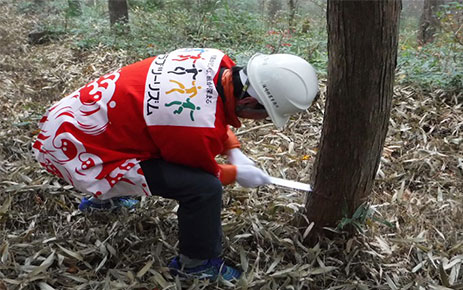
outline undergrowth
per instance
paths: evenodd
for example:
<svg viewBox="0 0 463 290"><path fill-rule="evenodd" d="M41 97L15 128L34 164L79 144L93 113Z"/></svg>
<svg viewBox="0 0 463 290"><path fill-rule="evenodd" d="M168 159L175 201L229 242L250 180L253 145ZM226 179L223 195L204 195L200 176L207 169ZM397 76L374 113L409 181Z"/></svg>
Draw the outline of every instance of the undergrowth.
<svg viewBox="0 0 463 290"><path fill-rule="evenodd" d="M63 33L76 38L75 44L77 48L84 50L102 46L125 50L137 60L181 47L214 47L222 50L236 60L238 64L244 64L255 52L268 53L293 53L305 58L313 64L322 77L326 77L326 70L328 58L325 7L305 5L300 4L294 20L295 25L289 30L287 9L279 12L272 18L267 17L267 11L259 5L259 1L214 1L208 0L198 1L176 0L129 0L130 12L130 32L126 34L114 34L109 27L109 19L106 0L82 1L82 14L73 16L69 12L68 1L58 0L48 2L38 9L33 1L22 1L17 4L22 13L43 13L36 29ZM434 42L423 46L417 45L416 34L419 26L418 18L407 15L402 15L397 70L397 83L411 85L426 91L441 89L451 93L461 91L463 87L463 45L452 38L454 31L440 31ZM447 16L441 21L459 21L447 15L453 13L458 14L463 7L444 6L441 14Z"/></svg>

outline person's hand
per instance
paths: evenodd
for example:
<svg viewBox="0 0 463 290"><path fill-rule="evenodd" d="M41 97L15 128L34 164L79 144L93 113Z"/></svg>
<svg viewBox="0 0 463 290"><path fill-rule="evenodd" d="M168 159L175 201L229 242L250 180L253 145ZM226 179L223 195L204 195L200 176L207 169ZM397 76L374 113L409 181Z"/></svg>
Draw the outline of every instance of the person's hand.
<svg viewBox="0 0 463 290"><path fill-rule="evenodd" d="M232 149L231 149L226 152L227 158L230 163L234 165L250 165L255 166L255 163L250 159L238 148L234 148Z"/></svg>
<svg viewBox="0 0 463 290"><path fill-rule="evenodd" d="M254 166L250 165L236 165L237 169L237 173L236 180L241 186L246 187L255 187L266 184L270 184L270 179L268 175L260 169Z"/></svg>

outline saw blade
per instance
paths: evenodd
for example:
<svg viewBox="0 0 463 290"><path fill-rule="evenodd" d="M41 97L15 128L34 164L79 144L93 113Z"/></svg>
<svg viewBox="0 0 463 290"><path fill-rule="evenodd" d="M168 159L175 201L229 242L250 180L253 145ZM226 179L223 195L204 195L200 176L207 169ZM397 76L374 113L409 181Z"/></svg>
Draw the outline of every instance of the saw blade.
<svg viewBox="0 0 463 290"><path fill-rule="evenodd" d="M284 179L275 177L270 177L270 179L271 183L277 185L285 187L287 187L304 191L308 191L308 192L312 191L311 185L309 184Z"/></svg>

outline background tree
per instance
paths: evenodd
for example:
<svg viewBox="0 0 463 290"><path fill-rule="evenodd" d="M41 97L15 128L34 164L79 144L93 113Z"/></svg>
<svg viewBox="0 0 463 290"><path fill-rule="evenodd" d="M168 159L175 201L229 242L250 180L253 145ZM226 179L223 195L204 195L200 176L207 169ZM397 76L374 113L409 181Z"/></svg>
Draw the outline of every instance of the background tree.
<svg viewBox="0 0 463 290"><path fill-rule="evenodd" d="M448 34L455 44L463 45L463 2L451 1L440 6L441 8L437 13L439 24L439 28L444 32Z"/></svg>
<svg viewBox="0 0 463 290"><path fill-rule="evenodd" d="M401 15L402 19L407 18L419 18L422 13L424 0L408 0L402 2L402 10Z"/></svg>
<svg viewBox="0 0 463 290"><path fill-rule="evenodd" d="M445 2L442 0L425 0L424 3L422 14L420 19L418 35L418 40L419 44L423 45L433 41L435 33L436 33L439 27L439 20L437 16L437 11L439 10L439 6Z"/></svg>
<svg viewBox="0 0 463 290"><path fill-rule="evenodd" d="M274 25L278 20L279 14L283 7L282 2L279 0L269 0L266 5L267 5L267 12L268 22L272 24L270 25Z"/></svg>
<svg viewBox="0 0 463 290"><path fill-rule="evenodd" d="M287 0L288 6L288 21L289 31L294 32L295 28L295 25L294 20L297 10L297 4L298 0Z"/></svg>
<svg viewBox="0 0 463 290"><path fill-rule="evenodd" d="M313 173L313 193L306 201L306 215L309 221L315 223L315 228L319 233L324 226L335 226L345 216L350 217L370 193L379 164L388 126L393 90L394 73L396 65L398 38L398 22L401 5L400 0L370 1L352 1L330 0L327 7L328 27L328 52L329 58L326 103L321 139Z"/></svg>
<svg viewBox="0 0 463 290"><path fill-rule="evenodd" d="M128 6L126 0L108 0L108 6L110 21L111 28L117 32L128 32L129 28L128 21L129 23Z"/></svg>

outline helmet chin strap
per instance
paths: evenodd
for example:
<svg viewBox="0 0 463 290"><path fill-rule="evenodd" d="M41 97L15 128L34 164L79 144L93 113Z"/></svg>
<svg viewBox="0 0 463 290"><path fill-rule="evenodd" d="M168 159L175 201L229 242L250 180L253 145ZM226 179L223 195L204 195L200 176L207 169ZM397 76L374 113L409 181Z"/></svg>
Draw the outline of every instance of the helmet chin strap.
<svg viewBox="0 0 463 290"><path fill-rule="evenodd" d="M241 82L243 86L242 90L239 97L239 100L243 99L250 85L249 79L248 78L246 74L246 69L245 67L239 71L239 74Z"/></svg>
<svg viewBox="0 0 463 290"><path fill-rule="evenodd" d="M243 88L239 98L240 99L244 98L244 97L246 93L257 100L260 103L259 99L257 98L257 94L254 89L251 85L248 76L247 78L247 74L246 67L245 67L239 71L239 74L242 85L243 83Z"/></svg>

